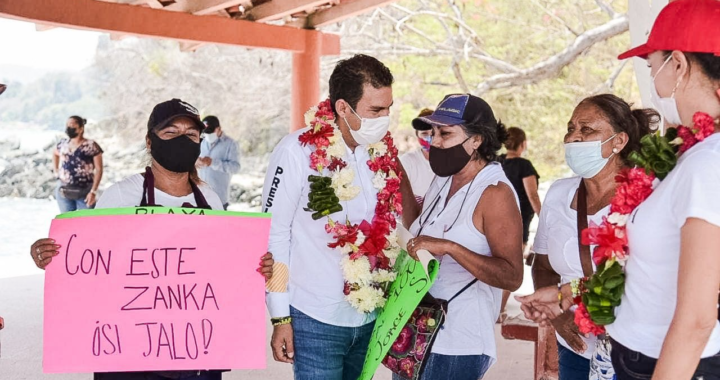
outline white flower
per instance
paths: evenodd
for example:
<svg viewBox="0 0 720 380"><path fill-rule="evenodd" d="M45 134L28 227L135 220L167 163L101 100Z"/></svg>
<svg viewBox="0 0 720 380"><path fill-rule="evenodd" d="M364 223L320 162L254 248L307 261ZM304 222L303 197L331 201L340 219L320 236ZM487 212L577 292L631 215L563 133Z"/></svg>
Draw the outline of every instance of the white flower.
<svg viewBox="0 0 720 380"><path fill-rule="evenodd" d="M628 220L629 215L617 213L617 212L608 216L608 222L609 222L616 225L621 227L626 225Z"/></svg>
<svg viewBox="0 0 720 380"><path fill-rule="evenodd" d="M341 263L344 279L350 283L362 285L370 284L373 279L372 274L370 271L370 262L364 255L355 260L349 259L351 257L347 256L342 259Z"/></svg>
<svg viewBox="0 0 720 380"><path fill-rule="evenodd" d="M399 244L398 242L397 229L391 229L391 230L387 237L388 242L392 245L390 246L398 246Z"/></svg>
<svg viewBox="0 0 720 380"><path fill-rule="evenodd" d="M330 157L342 158L345 156L346 152L344 141L341 136L338 130L336 128L333 136L329 138L330 144L328 148L326 149L327 153Z"/></svg>
<svg viewBox="0 0 720 380"><path fill-rule="evenodd" d="M358 234L354 245L359 247L361 245L365 242L366 238L366 236L360 231L358 231Z"/></svg>
<svg viewBox="0 0 720 380"><path fill-rule="evenodd" d="M396 245L390 245L392 246L384 250L384 252L385 256L389 258L391 260L396 260L399 255L401 251L400 247Z"/></svg>
<svg viewBox="0 0 720 380"><path fill-rule="evenodd" d="M346 296L346 300L361 313L368 313L372 312L378 308L383 307L385 303L384 292L380 289L369 286L366 286L354 291L351 291L349 295Z"/></svg>
<svg viewBox="0 0 720 380"><path fill-rule="evenodd" d="M373 180L373 185L377 190L381 190L385 188L386 184L386 176L384 172L379 171L377 172L376 172L374 177Z"/></svg>
<svg viewBox="0 0 720 380"><path fill-rule="evenodd" d="M676 138L668 143L671 145L673 145L678 146L683 144L684 140L680 137L676 137Z"/></svg>
<svg viewBox="0 0 720 380"><path fill-rule="evenodd" d="M353 245L348 243L347 242L344 246L340 247L340 250L344 255L348 255L352 253L353 251Z"/></svg>
<svg viewBox="0 0 720 380"><path fill-rule="evenodd" d="M345 168L341 170L333 173L331 179L331 185L335 190L336 195L341 201L345 201L353 199L360 193L361 189L359 186L351 186L355 176L354 171L348 168Z"/></svg>
<svg viewBox="0 0 720 380"><path fill-rule="evenodd" d="M387 147L385 143L386 142L381 141L376 143L368 145L368 148L372 150L375 157L382 156L386 154L387 152Z"/></svg>
<svg viewBox="0 0 720 380"><path fill-rule="evenodd" d="M311 122L315 120L315 114L316 114L318 110L317 106L315 106L311 108L304 114L305 125L310 126Z"/></svg>
<svg viewBox="0 0 720 380"><path fill-rule="evenodd" d="M360 187L355 186L352 186L345 188L346 187L336 188L335 192L340 201L345 201L353 199L359 194L361 190Z"/></svg>
<svg viewBox="0 0 720 380"><path fill-rule="evenodd" d="M391 282L395 280L397 274L395 272L381 269L372 273L372 277L374 282L379 283L386 283Z"/></svg>

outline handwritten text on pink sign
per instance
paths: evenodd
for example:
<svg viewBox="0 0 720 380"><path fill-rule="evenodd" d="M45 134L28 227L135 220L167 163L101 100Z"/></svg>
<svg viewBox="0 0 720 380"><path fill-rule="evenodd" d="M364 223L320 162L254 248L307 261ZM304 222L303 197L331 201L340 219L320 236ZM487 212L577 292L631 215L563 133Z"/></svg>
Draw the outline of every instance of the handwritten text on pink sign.
<svg viewBox="0 0 720 380"><path fill-rule="evenodd" d="M256 369L265 367L265 338L264 280L256 271L259 259L266 252L270 218L185 215L116 215L53 220L50 236L61 246L60 253L47 268L45 288L44 372L87 372L220 369Z"/></svg>

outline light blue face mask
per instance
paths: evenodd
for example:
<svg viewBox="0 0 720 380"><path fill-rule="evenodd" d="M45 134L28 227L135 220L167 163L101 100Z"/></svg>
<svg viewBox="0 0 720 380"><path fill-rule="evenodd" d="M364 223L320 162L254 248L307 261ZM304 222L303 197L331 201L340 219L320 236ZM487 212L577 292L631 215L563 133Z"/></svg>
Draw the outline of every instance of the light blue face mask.
<svg viewBox="0 0 720 380"><path fill-rule="evenodd" d="M597 175L606 165L609 160L615 153L611 154L608 158L602 158L602 145L615 138L618 135L616 134L604 141L596 141L569 143L564 145L566 162L574 173L584 178L591 178Z"/></svg>

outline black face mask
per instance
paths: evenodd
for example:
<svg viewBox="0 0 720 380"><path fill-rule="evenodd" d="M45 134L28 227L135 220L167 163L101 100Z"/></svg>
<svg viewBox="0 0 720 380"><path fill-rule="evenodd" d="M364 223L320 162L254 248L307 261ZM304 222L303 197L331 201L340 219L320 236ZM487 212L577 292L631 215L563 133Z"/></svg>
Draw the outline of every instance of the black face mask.
<svg viewBox="0 0 720 380"><path fill-rule="evenodd" d="M167 140L162 139L154 133L150 132L151 150L151 155L155 160L159 164L164 168L173 172L180 173L186 173L192 170L200 154L200 144L193 141L186 135Z"/></svg>
<svg viewBox="0 0 720 380"><path fill-rule="evenodd" d="M438 177L446 177L454 175L464 168L471 159L471 155L467 153L463 145L469 138L469 137L461 143L449 148L442 149L431 145L429 152L429 162L432 170Z"/></svg>
<svg viewBox="0 0 720 380"><path fill-rule="evenodd" d="M67 127L65 131L67 135L70 139L76 138L79 134L77 128L75 128Z"/></svg>

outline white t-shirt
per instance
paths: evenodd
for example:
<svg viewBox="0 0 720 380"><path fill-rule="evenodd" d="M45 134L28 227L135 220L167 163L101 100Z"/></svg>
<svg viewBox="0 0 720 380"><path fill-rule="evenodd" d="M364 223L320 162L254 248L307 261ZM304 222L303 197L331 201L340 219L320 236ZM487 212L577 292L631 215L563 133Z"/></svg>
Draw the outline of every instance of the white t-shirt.
<svg viewBox="0 0 720 380"><path fill-rule="evenodd" d="M681 241L681 229L688 218L697 218L720 227L720 134L716 133L689 150L680 158L676 167L657 187L650 197L633 212L628 223L629 257L625 267L626 275L625 291L620 305L616 310L616 321L606 329L614 339L629 348L654 358L658 358L673 317L676 305L678 273ZM720 323L716 325L702 354L703 358L715 355L720 351ZM715 253L720 254L720 248L716 248Z"/></svg>
<svg viewBox="0 0 720 380"><path fill-rule="evenodd" d="M136 207L140 205L142 199L144 178L140 173L126 178L119 182L114 184L104 191L97 203L96 208ZM195 198L193 193L180 197L176 197L155 189L155 203L167 207L179 207L186 202L196 206ZM214 210L223 210L223 205L216 193L207 184L200 184L199 188L206 200L209 206Z"/></svg>
<svg viewBox="0 0 720 380"><path fill-rule="evenodd" d="M545 198L539 219L539 223L533 247L535 253L547 255L551 265L555 272L561 275L561 283L569 283L571 280L584 277L578 249L577 212L571 208L572 202L580 183L580 176L557 180L550 188ZM607 206L594 215L588 215L588 224L600 224L603 217L608 215L610 206ZM583 338L588 349L581 355L587 358L591 358L595 345L596 338ZM559 343L568 349L573 350L560 335L556 334Z"/></svg>
<svg viewBox="0 0 720 380"><path fill-rule="evenodd" d="M445 239L458 243L478 255L493 256L486 237L478 231L473 221L473 214L478 203L487 187L504 183L515 193L502 168L498 163L491 163L478 173L474 180L461 188L445 204L450 187L450 177L436 180L429 190L421 215L415 221L409 230L416 236L422 227L421 235ZM495 323L500 312L501 290L479 280L449 304L445 323L438 334L431 352L443 355L486 355L492 358L494 362L497 355L495 337ZM440 268L435 282L429 292L436 298L448 300L475 278L472 274L449 255L440 257ZM515 195L516 203L519 211L519 203Z"/></svg>
<svg viewBox="0 0 720 380"><path fill-rule="evenodd" d="M414 195L421 198L425 196L435 175L431 168L428 160L424 156L420 149L417 149L404 154L400 158L401 162L409 178Z"/></svg>

